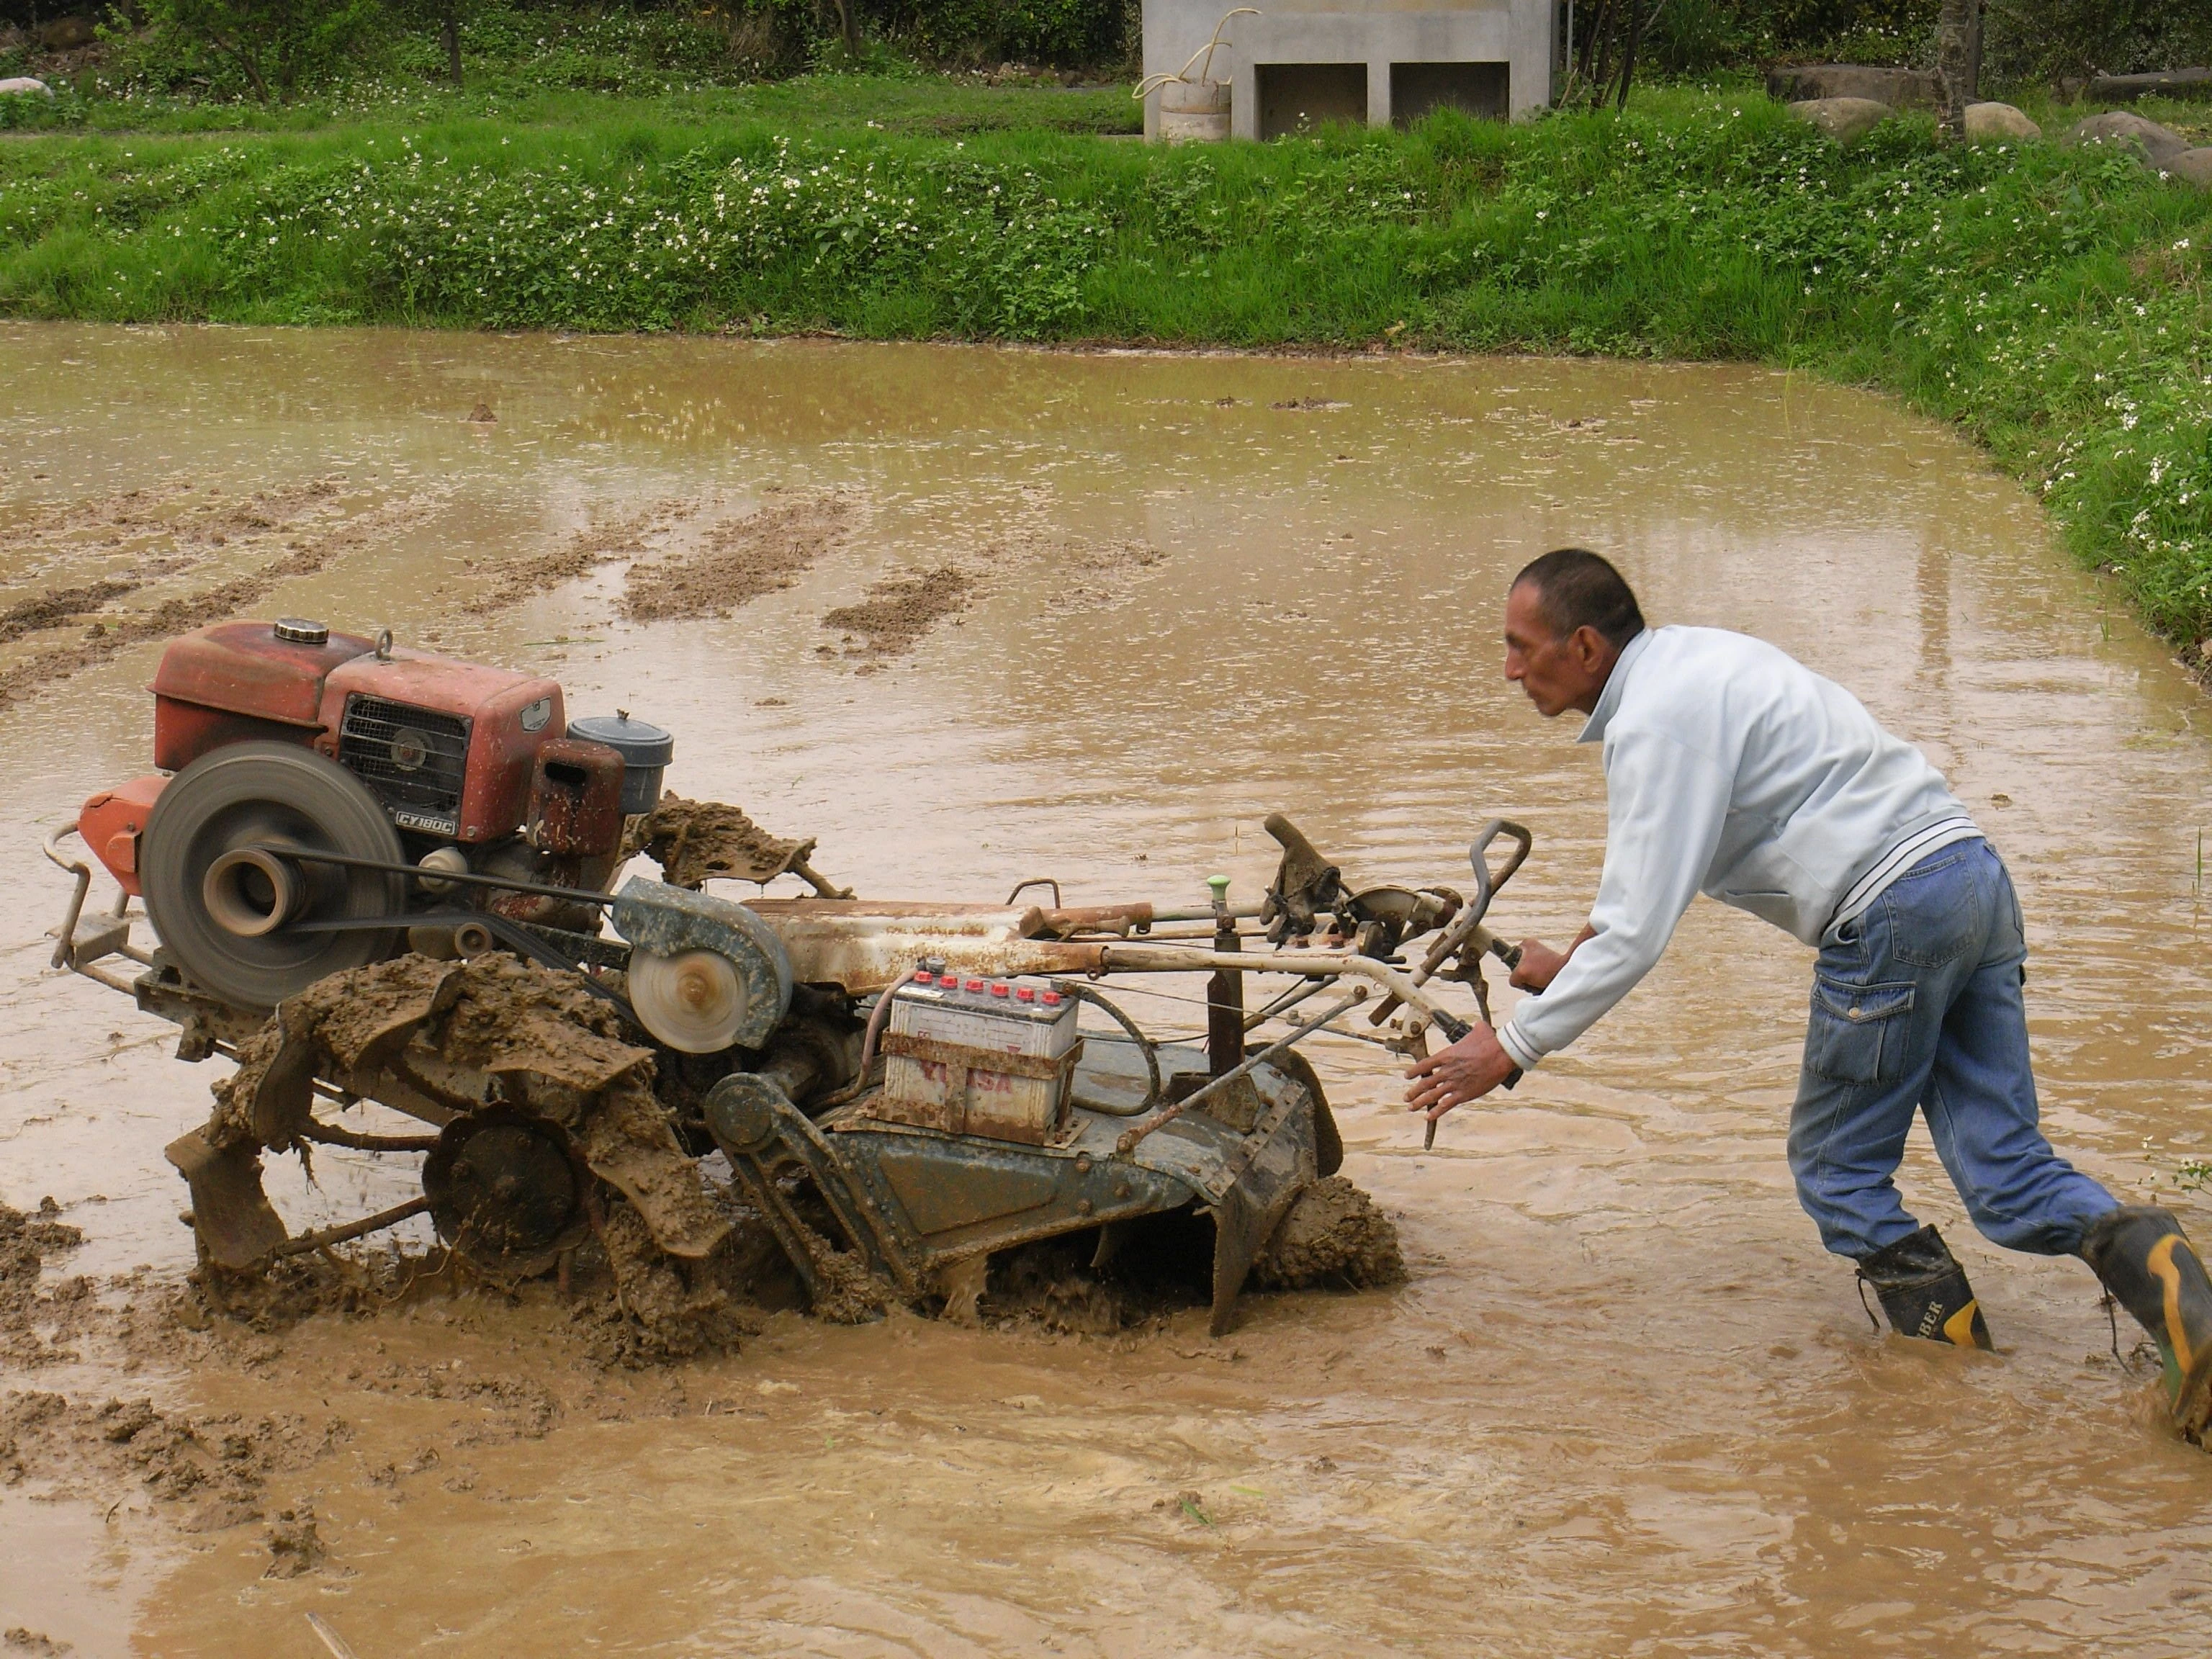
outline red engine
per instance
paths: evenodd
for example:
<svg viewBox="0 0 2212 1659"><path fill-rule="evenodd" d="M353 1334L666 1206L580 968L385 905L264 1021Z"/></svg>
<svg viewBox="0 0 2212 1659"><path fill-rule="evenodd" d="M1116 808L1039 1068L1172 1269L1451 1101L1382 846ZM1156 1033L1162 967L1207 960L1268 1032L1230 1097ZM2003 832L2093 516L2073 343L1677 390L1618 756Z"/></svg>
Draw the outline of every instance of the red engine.
<svg viewBox="0 0 2212 1659"><path fill-rule="evenodd" d="M665 733L625 720L604 723L607 743L569 735L561 687L550 679L416 652L295 619L217 623L172 641L155 673L155 764L163 771L92 796L78 815L82 837L128 893L144 896L167 949L195 979L245 1005L268 1006L333 963L386 950L399 935L357 931L358 923L479 905L517 921L595 931L597 911L543 888L599 890L617 866L625 812L649 809L670 745ZM483 878L464 893L436 877L393 883L405 866Z"/></svg>
<svg viewBox="0 0 2212 1659"><path fill-rule="evenodd" d="M562 690L549 679L475 665L331 632L319 624L283 621L223 623L181 637L168 646L155 675L155 765L173 773L216 748L247 739L272 738L309 745L359 776L402 830L467 844L512 836L526 822L538 750L566 733Z"/></svg>

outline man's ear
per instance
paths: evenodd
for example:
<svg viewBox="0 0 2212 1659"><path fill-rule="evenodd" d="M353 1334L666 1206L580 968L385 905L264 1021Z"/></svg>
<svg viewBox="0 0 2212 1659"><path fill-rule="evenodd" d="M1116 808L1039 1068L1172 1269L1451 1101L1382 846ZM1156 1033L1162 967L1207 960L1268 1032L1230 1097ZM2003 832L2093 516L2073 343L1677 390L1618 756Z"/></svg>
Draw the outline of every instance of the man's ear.
<svg viewBox="0 0 2212 1659"><path fill-rule="evenodd" d="M1587 671L1594 671L1596 665L1602 661L1611 647L1609 642L1593 626L1583 624L1577 629L1571 638L1571 647L1575 660Z"/></svg>

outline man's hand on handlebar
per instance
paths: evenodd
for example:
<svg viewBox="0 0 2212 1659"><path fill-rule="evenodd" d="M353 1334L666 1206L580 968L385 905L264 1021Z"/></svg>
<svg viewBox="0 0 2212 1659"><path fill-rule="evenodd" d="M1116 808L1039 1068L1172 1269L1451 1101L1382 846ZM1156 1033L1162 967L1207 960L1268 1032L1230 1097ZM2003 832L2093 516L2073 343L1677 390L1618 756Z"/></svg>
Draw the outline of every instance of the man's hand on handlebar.
<svg viewBox="0 0 2212 1659"><path fill-rule="evenodd" d="M1409 1110L1423 1112L1432 1121L1458 1106L1476 1099L1502 1085L1516 1070L1516 1063L1499 1043L1490 1026L1478 1023L1459 1041L1415 1064L1406 1075L1413 1080L1407 1093Z"/></svg>
<svg viewBox="0 0 2212 1659"><path fill-rule="evenodd" d="M1555 951L1538 939L1531 939L1521 942L1520 960L1510 976L1510 984L1516 989L1540 993L1547 988L1578 948L1594 935L1594 930L1585 926L1565 951Z"/></svg>

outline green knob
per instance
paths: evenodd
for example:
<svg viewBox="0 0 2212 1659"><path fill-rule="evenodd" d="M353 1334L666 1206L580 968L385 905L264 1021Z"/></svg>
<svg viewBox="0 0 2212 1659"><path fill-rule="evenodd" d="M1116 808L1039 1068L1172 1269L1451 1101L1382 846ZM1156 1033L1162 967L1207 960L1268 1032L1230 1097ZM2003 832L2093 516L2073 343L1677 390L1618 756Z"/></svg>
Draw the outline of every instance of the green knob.
<svg viewBox="0 0 2212 1659"><path fill-rule="evenodd" d="M1225 875L1213 875L1206 878L1207 884L1212 890L1213 901L1218 903L1225 902L1231 878Z"/></svg>

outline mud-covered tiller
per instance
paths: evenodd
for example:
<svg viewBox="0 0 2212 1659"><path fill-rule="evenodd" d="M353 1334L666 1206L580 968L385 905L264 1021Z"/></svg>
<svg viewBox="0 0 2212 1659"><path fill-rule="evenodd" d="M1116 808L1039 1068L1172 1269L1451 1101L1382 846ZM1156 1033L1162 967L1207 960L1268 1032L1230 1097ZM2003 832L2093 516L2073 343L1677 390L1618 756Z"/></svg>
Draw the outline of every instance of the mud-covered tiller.
<svg viewBox="0 0 2212 1659"><path fill-rule="evenodd" d="M1342 1153L1319 1082L1293 1045L1324 1029L1418 1054L1429 1029L1467 1030L1432 994L1437 979L1471 985L1486 1013L1482 956L1508 953L1482 925L1490 898L1529 851L1525 830L1493 823L1472 848L1475 898L1442 886L1354 888L1279 814L1266 822L1285 854L1264 901L1232 905L1219 878L1204 904L1064 906L1056 883L1024 883L998 906L859 901L812 869L813 843L770 837L734 808L662 793L673 738L628 714L569 720L557 684L290 620L221 623L174 640L155 675L154 772L93 796L45 850L76 878L53 959L180 1026L179 1058L234 1058L209 1123L172 1143L204 1260L237 1274L428 1212L442 1241L505 1281L550 1271L586 1238L691 1265L712 1257L733 1225L697 1165L717 1149L811 1296L842 1261L917 1304L974 1297L990 1254L1059 1235L1092 1231L1101 1265L1152 1219L1192 1212L1212 1219L1213 1327L1222 1330L1253 1263ZM260 1155L322 1146L423 1154L421 1197L346 1225L293 1237L262 1190ZM1098 987L1133 975L1207 975L1204 1043L1152 1036ZM428 1133L368 1134L325 1112L371 1098L422 1121ZM787 873L813 891L740 903L705 890L715 878L766 883ZM74 833L119 887L112 906L88 911L94 869L62 845ZM1287 988L1248 1012L1249 976L1287 976ZM614 879L635 854L659 863L665 879ZM1486 860L1499 834L1517 844L1499 873ZM1362 1002L1377 1005L1366 1030L1336 1023ZM139 902L155 943L133 943ZM1417 968L1401 950L1433 934Z"/></svg>

